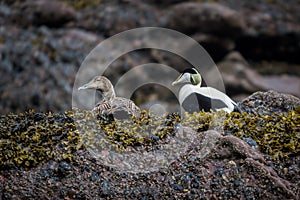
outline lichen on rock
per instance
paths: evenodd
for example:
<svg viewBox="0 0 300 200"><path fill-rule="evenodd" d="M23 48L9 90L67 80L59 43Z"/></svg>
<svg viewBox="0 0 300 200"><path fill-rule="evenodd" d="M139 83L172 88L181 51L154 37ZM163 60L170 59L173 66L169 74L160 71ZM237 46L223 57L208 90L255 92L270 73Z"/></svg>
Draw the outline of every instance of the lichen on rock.
<svg viewBox="0 0 300 200"><path fill-rule="evenodd" d="M124 197L124 192L132 192L125 197L138 198L141 191L146 191L145 195L158 194L165 197L171 194L180 197L203 198L207 197L246 198L258 198L275 197L296 199L299 192L299 123L300 113L297 106L291 106L285 110L285 103L290 101L285 97L283 103L270 102L262 104L258 110L249 113L201 112L185 115L181 117L177 114L167 114L163 116L155 116L150 113L143 111L139 118L133 118L127 121L118 120L109 115L98 115L88 111L76 109L62 113L38 113L32 110L17 115L12 113L0 117L0 173L0 180L3 187L3 197L7 198L15 196L36 198L42 195L49 197L66 198L103 197ZM174 151L179 153L168 163L166 168L158 168L150 173L141 172L137 173L120 172L116 169L93 156L87 148L107 148L101 152L108 159L112 158L109 154L117 151L121 152L124 157L120 164L126 166L130 164L127 155L131 153L140 153L141 157L134 157L141 160L137 165L153 161L143 162L146 158L144 153L153 153L168 146ZM249 111L257 107L251 107L253 100L244 101L243 108ZM280 106L279 112L273 112L261 113L262 108L270 112L275 105ZM265 97L261 92L261 97L269 99L279 95L273 93L264 93ZM177 139L185 148L171 146L172 142ZM145 168L142 164L138 170ZM59 187L64 184L68 187ZM130 184L131 189L126 188Z"/></svg>
<svg viewBox="0 0 300 200"><path fill-rule="evenodd" d="M113 147L114 149L123 150L128 146L146 145L155 141L163 138L168 134L174 133L174 125L179 121L179 117L175 114L170 114L163 117L155 117L144 111L139 118L132 118L132 120L118 120L108 115L97 115L88 111L76 110L56 114L50 113L37 113L32 110L18 115L10 114L1 117L0 124L1 141L0 146L1 151L0 168L16 166L31 167L50 159L65 160L71 161L73 153L80 148L85 147L97 146L97 148L109 148Z"/></svg>
<svg viewBox="0 0 300 200"><path fill-rule="evenodd" d="M70 160L72 159L72 155L77 149L77 144L82 140L76 128L72 119L66 112L61 114L45 113L37 113L31 109L30 111L16 115L14 114L8 114L5 116L1 116L0 121L0 128L1 140L0 147L1 151L0 162L0 168L19 166L28 167L35 166L44 161L57 157L61 159Z"/></svg>

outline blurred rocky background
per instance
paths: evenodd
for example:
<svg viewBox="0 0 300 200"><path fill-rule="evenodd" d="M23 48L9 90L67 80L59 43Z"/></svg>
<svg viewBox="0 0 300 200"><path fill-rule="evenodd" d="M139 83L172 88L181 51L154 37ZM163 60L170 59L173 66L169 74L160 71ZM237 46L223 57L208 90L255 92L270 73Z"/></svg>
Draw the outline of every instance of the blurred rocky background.
<svg viewBox="0 0 300 200"><path fill-rule="evenodd" d="M298 0L267 0L244 1L236 0L215 1L149 0L137 1L131 0L41 0L0 0L0 113L19 112L32 108L38 111L59 111L71 109L73 85L77 71L85 57L98 43L119 32L138 27L151 26L164 27L177 30L192 37L206 49L216 63L223 77L227 93L238 102L255 91L264 91L272 89L300 97L300 4ZM175 55L152 49L132 52L123 56L111 64L111 71L106 72L107 76L114 82L125 72L138 65L153 62L170 65L180 71L187 67L186 62ZM168 99L165 89L155 85L150 85L137 91L134 96L139 104L144 104L149 99Z"/></svg>

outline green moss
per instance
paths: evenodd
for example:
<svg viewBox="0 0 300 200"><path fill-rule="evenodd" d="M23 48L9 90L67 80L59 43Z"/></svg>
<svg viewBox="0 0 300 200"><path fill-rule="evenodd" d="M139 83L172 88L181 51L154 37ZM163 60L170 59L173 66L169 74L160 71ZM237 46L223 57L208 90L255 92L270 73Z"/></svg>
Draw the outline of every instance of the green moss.
<svg viewBox="0 0 300 200"><path fill-rule="evenodd" d="M216 112L206 112L202 111L200 112L196 112L192 114L186 113L184 118L182 121L182 125L192 127L194 130L199 132L208 130L209 129L215 129L219 130L219 127L222 127L223 122L225 117L226 117L226 113L224 111Z"/></svg>
<svg viewBox="0 0 300 200"><path fill-rule="evenodd" d="M295 108L295 112L298 114L300 114L300 106L296 106Z"/></svg>
<svg viewBox="0 0 300 200"><path fill-rule="evenodd" d="M298 154L300 150L300 114L297 107L295 110L288 113L275 113L271 115L257 115L245 113L234 113L227 114L224 112L203 112L188 114L181 120L179 116L175 114L169 114L159 117L143 111L139 118L135 118L125 121L117 120L108 115L96 115L88 111L77 110L54 114L50 112L48 113L37 113L32 110L25 113L16 114L10 114L0 117L0 168L10 167L14 166L29 167L35 166L50 159L72 161L74 153L80 148L89 147L98 149L124 151L127 147L141 146L146 147L155 143L167 137L171 137L175 132L176 124L181 123L185 126L188 126L199 132L211 129L215 129L219 131L224 131L224 134L231 134L241 138L250 137L256 141L261 152L272 155L274 159L282 158Z"/></svg>
<svg viewBox="0 0 300 200"><path fill-rule="evenodd" d="M245 138L250 137L256 141L261 152L267 154L272 155L274 159L283 158L291 155L295 155L300 152L300 114L296 107L295 111L291 111L288 113L275 113L271 115L257 115L246 113L241 114L234 112L227 114L223 112L207 112L209 113L202 112L191 114L186 114L186 116L182 123L187 126L193 127L197 131L204 131L210 129L216 129L220 131L224 131L225 134L231 134L241 138Z"/></svg>
<svg viewBox="0 0 300 200"><path fill-rule="evenodd" d="M96 120L92 115L88 117L88 119L86 115L82 116L80 114L77 118L77 126L83 134L84 144L88 147L100 149L108 149L113 147L113 150L123 150L129 146L135 146L151 144L157 140L161 139L174 132L174 128L175 124L179 122L179 116L174 114L172 115L167 115L159 117L158 116L154 116L144 110L138 118L133 117L131 120L114 120L111 116L105 115L98 115ZM95 121L97 122L95 125Z"/></svg>
<svg viewBox="0 0 300 200"><path fill-rule="evenodd" d="M259 147L260 151L267 154L272 155L274 159L286 157L290 155L294 155L300 152L300 116L298 112L292 111L288 112L290 113L275 113L271 115L258 115L258 116L250 114L239 115L239 116L230 115L225 124L224 129L230 131L234 135L239 136L250 137L256 141ZM236 126L233 122L236 119L237 123L242 124L240 131L233 130L233 126Z"/></svg>
<svg viewBox="0 0 300 200"><path fill-rule="evenodd" d="M68 159L71 159L72 155L81 139L71 118L70 118L64 114L59 114L45 113L47 114L36 113L32 110L25 113L20 113L19 115L9 114L0 118L0 168L15 166L29 167L34 166L43 161L58 157L63 153L64 155L68 155ZM59 146L65 146L65 148L56 148Z"/></svg>
<svg viewBox="0 0 300 200"><path fill-rule="evenodd" d="M45 113L47 114L36 113L32 110L18 115L10 114L0 117L0 168L15 166L31 167L50 159L72 161L73 153L81 147L89 147L93 146L96 148L101 148L123 150L129 146L146 145L163 138L168 134L174 132L174 124L180 121L178 115L167 115L163 117L155 117L145 111L144 110L139 118L133 118L127 121L114 120L111 116L103 115L96 115L91 112L87 111L74 110L59 114Z"/></svg>
<svg viewBox="0 0 300 200"><path fill-rule="evenodd" d="M0 35L0 43L5 43L6 41L6 40L5 36Z"/></svg>

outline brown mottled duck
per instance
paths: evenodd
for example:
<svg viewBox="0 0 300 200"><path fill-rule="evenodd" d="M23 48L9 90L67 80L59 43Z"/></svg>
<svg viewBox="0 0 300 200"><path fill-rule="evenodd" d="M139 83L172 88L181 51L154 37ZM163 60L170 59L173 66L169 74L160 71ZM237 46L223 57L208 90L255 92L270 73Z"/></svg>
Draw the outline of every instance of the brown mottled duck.
<svg viewBox="0 0 300 200"><path fill-rule="evenodd" d="M94 109L93 110L94 112L98 112L100 114L113 114L115 117L120 118L127 118L130 116L135 116L135 117L139 116L140 112L140 107L136 106L134 102L129 99L122 97L116 97L113 85L112 84L109 79L103 76L96 76L89 82L78 88L78 90L89 89L94 89L101 92L103 99L95 105Z"/></svg>

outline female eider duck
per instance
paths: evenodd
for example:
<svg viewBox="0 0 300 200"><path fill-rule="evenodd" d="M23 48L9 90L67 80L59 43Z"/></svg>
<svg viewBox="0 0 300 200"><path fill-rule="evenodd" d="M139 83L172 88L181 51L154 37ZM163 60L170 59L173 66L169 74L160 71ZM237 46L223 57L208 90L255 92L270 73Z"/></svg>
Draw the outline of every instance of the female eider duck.
<svg viewBox="0 0 300 200"><path fill-rule="evenodd" d="M191 113L203 110L206 112L210 111L211 109L215 111L222 110L227 111L225 112L229 113L233 111L237 111L240 112L240 109L238 108L236 103L225 94L220 91L216 89L211 87L207 87L206 83L202 79L200 73L194 68L188 68L183 71L179 76L172 84L173 86L179 84L186 84L180 89L179 96L179 101L182 106L187 112Z"/></svg>
<svg viewBox="0 0 300 200"><path fill-rule="evenodd" d="M140 107L136 106L134 102L129 99L121 97L116 97L114 89L112 84L109 79L103 76L96 76L89 82L82 86L78 88L78 90L89 89L94 89L100 92L101 92L103 99L95 105L93 111L98 113L101 114L112 114L117 118L128 118L128 116L135 116L135 117L139 116L140 112Z"/></svg>

